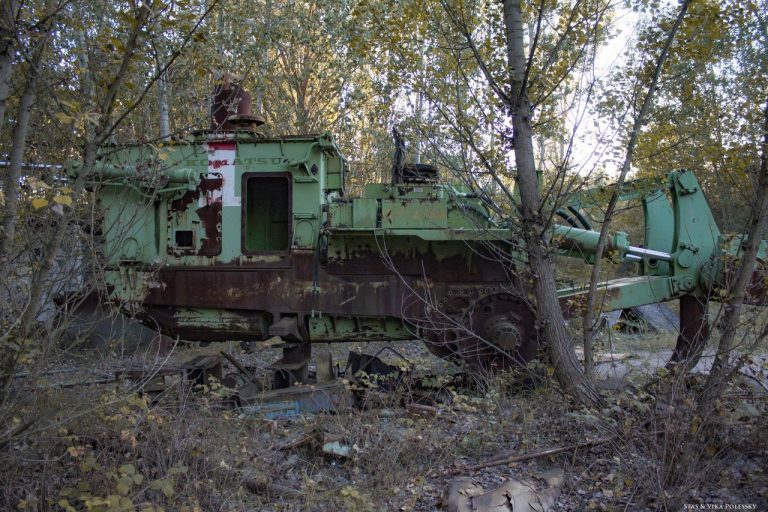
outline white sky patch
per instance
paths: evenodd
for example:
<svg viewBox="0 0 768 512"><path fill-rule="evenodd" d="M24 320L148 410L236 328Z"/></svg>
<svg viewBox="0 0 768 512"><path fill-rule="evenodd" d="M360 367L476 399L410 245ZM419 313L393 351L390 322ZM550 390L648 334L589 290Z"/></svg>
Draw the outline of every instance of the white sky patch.
<svg viewBox="0 0 768 512"><path fill-rule="evenodd" d="M588 175L597 170L605 171L609 176L618 174L620 165L615 159L611 159L610 154L620 146L621 126L614 126L594 113L592 105L587 105L568 112L568 124L571 131L578 120L580 109L586 109L581 117L581 122L575 136L572 158L572 166L575 172L581 175ZM608 80L613 71L627 62L628 53L632 48L641 14L621 7L609 28L616 31L612 39L598 50L594 64L594 69L589 79L598 81L596 87L600 86L600 81ZM592 103L596 100L593 94Z"/></svg>

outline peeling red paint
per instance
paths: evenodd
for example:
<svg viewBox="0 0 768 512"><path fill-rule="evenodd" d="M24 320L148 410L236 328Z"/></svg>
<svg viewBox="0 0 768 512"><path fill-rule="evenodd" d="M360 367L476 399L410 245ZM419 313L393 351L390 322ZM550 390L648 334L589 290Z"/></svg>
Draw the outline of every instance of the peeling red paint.
<svg viewBox="0 0 768 512"><path fill-rule="evenodd" d="M207 143L209 153L210 152L221 150L236 150L236 143L227 141L211 141Z"/></svg>
<svg viewBox="0 0 768 512"><path fill-rule="evenodd" d="M219 175L218 177L201 179L194 191L188 191L180 198L171 202L168 214L169 223L174 222L174 215L184 215L189 205L198 200L203 192L206 203L195 211L202 224L204 235L200 240L200 247L182 248L169 247L169 253L175 255L196 255L213 257L221 253L221 237L222 197L223 178Z"/></svg>
<svg viewBox="0 0 768 512"><path fill-rule="evenodd" d="M215 170L221 168L222 166L229 165L229 161L225 159L221 160L209 160L208 164L210 169L214 169Z"/></svg>

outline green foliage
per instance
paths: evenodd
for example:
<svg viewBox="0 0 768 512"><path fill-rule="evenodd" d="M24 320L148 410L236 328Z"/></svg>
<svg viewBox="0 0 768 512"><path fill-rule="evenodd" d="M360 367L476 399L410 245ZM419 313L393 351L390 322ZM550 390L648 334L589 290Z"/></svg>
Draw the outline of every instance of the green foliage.
<svg viewBox="0 0 768 512"><path fill-rule="evenodd" d="M675 43L665 66L657 95L658 103L638 142L636 164L639 176L663 176L669 169L686 168L695 170L706 192L723 230L741 229L746 215L744 189L752 186L750 176L758 166L761 137L761 118L765 100L762 82L768 71L768 41L765 34L767 3L763 1L738 2L706 0L692 3L681 28L681 35ZM651 2L635 2L635 8L655 14L641 24L635 47L626 64L606 81L598 111L619 125L625 112L634 108L638 91L642 91L650 77L653 56L658 54L664 33L674 20L674 8L655 10Z"/></svg>

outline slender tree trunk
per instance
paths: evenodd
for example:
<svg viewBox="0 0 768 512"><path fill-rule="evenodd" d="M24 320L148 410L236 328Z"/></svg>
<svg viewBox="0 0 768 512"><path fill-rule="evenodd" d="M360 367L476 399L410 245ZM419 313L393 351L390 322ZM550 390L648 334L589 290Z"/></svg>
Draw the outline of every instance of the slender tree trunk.
<svg viewBox="0 0 768 512"><path fill-rule="evenodd" d="M50 24L47 23L43 28L42 36L31 53L31 60L28 64L26 82L19 105L17 118L13 133L10 160L8 171L5 177L5 210L3 220L3 229L0 240L0 269L7 265L15 244L22 166L26 147L27 133L33 105L35 101L41 66L49 34ZM4 405L8 395L9 386L13 379L13 370L17 363L19 354L8 351L0 351L0 409Z"/></svg>
<svg viewBox="0 0 768 512"><path fill-rule="evenodd" d="M146 24L150 13L148 8L142 7L137 18L137 23L125 43L125 48L120 66L113 77L101 102L101 119L94 137L85 143L83 163L73 186L73 196L77 197L84 191L86 179L95 165L98 149L108 138L113 132L115 125L119 121L111 121L118 93L121 89L140 41L140 35ZM58 219L53 233L46 246L42 262L34 275L29 292L29 302L21 317L20 325L23 329L35 319L41 307L41 299L48 279L60 247L68 228L71 215L71 209L67 209Z"/></svg>
<svg viewBox="0 0 768 512"><path fill-rule="evenodd" d="M549 347L555 367L555 375L562 386L579 404L596 405L602 401L593 384L582 372L574 351L572 342L565 328L565 323L557 296L554 266L548 246L547 225L541 213L541 201L534 158L531 121L531 106L527 93L525 47L521 4L519 0L505 0L503 4L510 86L510 114L513 130L513 144L521 202L522 232L533 280L539 321L545 340Z"/></svg>
<svg viewBox="0 0 768 512"><path fill-rule="evenodd" d="M169 87L168 72L167 70L159 77L157 90L158 92L159 120L160 128L160 140L167 140L170 136L169 109Z"/></svg>
<svg viewBox="0 0 768 512"><path fill-rule="evenodd" d="M219 6L218 18L217 23L218 35L218 51L220 59L222 64L224 63L224 58L226 46L225 41L226 40L225 33L224 2L222 2ZM221 69L222 74L228 71L227 69Z"/></svg>
<svg viewBox="0 0 768 512"><path fill-rule="evenodd" d="M747 236L746 246L741 256L735 283L730 291L730 299L726 301L722 332L713 364L705 385L704 391L699 399L700 417L707 417L733 375L743 363L743 358L738 358L735 362L731 362L739 320L746 294L756 268L757 257L762 239L768 230L768 99L764 111L763 138L761 152L761 162L754 205Z"/></svg>
<svg viewBox="0 0 768 512"><path fill-rule="evenodd" d="M37 74L34 69L30 69L28 79L19 105L18 114L13 133L9 166L5 179L5 214L3 220L3 231L0 243L0 262L8 257L12 249L15 237L20 189L20 183L23 158L25 151L29 121L36 94L37 80Z"/></svg>
<svg viewBox="0 0 768 512"><path fill-rule="evenodd" d="M259 75L254 96L255 113L264 116L265 81L269 66L269 52L271 41L273 18L273 5L272 0L267 0L265 7L265 20L263 40L263 47L261 48L259 64Z"/></svg>
<svg viewBox="0 0 768 512"><path fill-rule="evenodd" d="M18 0L8 0L1 5L0 10L0 130L3 125L6 101L9 95L11 81L13 68L13 57L14 43L16 35L15 31L16 18L18 11Z"/></svg>
<svg viewBox="0 0 768 512"><path fill-rule="evenodd" d="M166 41L161 35L152 45L156 68L157 82L157 98L158 110L159 136L160 140L169 140L171 131L170 126L169 105L171 68L165 65L167 61L166 52Z"/></svg>
<svg viewBox="0 0 768 512"><path fill-rule="evenodd" d="M12 46L9 44L0 51L0 129L3 125L6 102L9 95L10 87L10 83L12 75L12 59L11 54L12 50ZM1 34L0 37L4 37Z"/></svg>
<svg viewBox="0 0 768 512"><path fill-rule="evenodd" d="M416 119L416 131L417 137L415 143L415 164L421 164L422 154L422 128L423 112L424 94L421 90L417 92ZM425 80L426 70L426 41L422 41L420 49L420 68L421 80Z"/></svg>
<svg viewBox="0 0 768 512"><path fill-rule="evenodd" d="M26 146L27 135L32 108L35 101L40 69L48 37L47 29L37 47L32 53L32 59L28 67L26 84L20 101L17 119L13 132L12 145L8 170L5 180L5 214L3 218L3 232L0 241L0 264L8 258L12 248L16 234L21 173Z"/></svg>
<svg viewBox="0 0 768 512"><path fill-rule="evenodd" d="M80 68L85 71L81 74L80 87L82 97L86 103L84 109L89 110L96 103L94 95L96 89L93 83L93 79L90 66L90 61L88 49L88 40L84 28L79 28L77 31L79 49L78 47L78 57ZM86 135L89 141L94 135L94 128L90 123L86 123Z"/></svg>
<svg viewBox="0 0 768 512"><path fill-rule="evenodd" d="M598 243L595 252L595 262L591 271L590 284L586 308L583 318L584 352L585 358L584 363L585 371L591 380L593 369L593 343L596 324L595 318L597 294L597 286L602 265L602 258L608 233L622 187L633 161L637 141L646 118L651 108L663 66L667 59L672 44L686 13L691 0L683 0L678 15L666 38L663 48L656 61L654 72L641 107L634 120L621 170L612 195L605 213L604 221L601 227Z"/></svg>

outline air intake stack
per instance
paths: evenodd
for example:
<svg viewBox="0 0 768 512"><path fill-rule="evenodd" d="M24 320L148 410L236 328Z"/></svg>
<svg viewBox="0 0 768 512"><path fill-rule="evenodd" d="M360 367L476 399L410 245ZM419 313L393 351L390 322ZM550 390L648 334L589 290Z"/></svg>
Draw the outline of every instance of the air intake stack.
<svg viewBox="0 0 768 512"><path fill-rule="evenodd" d="M222 83L214 89L211 107L211 131L256 131L257 127L265 123L264 117L252 114L252 96L238 84L233 83L233 76L226 72L222 78Z"/></svg>

